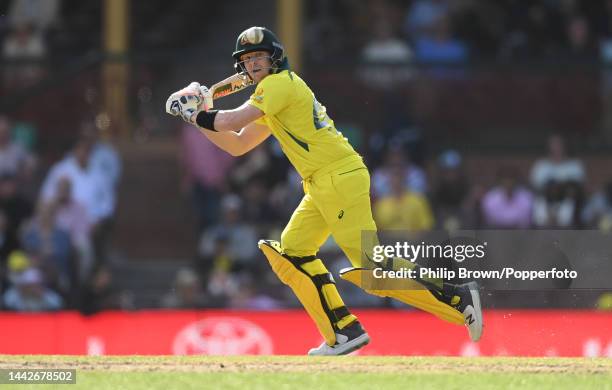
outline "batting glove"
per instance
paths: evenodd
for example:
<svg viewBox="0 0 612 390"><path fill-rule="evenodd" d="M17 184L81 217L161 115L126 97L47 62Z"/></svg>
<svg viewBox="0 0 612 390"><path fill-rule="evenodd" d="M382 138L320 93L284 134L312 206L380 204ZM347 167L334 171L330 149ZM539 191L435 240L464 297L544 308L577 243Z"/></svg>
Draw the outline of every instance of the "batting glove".
<svg viewBox="0 0 612 390"><path fill-rule="evenodd" d="M204 101L201 90L200 84L196 82L192 82L190 85L170 95L166 102L166 112L174 116L179 116L184 120L191 123L191 118L194 113L197 112Z"/></svg>

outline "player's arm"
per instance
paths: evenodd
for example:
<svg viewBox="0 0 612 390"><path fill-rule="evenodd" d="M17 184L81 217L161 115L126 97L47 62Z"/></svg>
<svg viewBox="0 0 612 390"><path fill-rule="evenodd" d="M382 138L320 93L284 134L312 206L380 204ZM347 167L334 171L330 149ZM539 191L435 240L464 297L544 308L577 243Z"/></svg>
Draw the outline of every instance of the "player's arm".
<svg viewBox="0 0 612 390"><path fill-rule="evenodd" d="M272 134L267 126L252 122L244 126L239 132L231 131L224 131L216 132L207 130L202 128L201 131L209 140L223 150L234 156L239 156L248 152L256 147Z"/></svg>
<svg viewBox="0 0 612 390"><path fill-rule="evenodd" d="M174 116L179 116L187 122L196 125L201 128L219 132L238 131L246 126L250 123L264 116L264 111L246 102L236 109L230 110L213 110L213 97L211 92L207 87L203 86L196 82L192 82L190 85L170 95L166 103L166 112Z"/></svg>
<svg viewBox="0 0 612 390"><path fill-rule="evenodd" d="M236 132L265 115L261 110L253 106L247 101L238 108L230 110L219 110L201 111L191 117L191 122L201 128L217 132Z"/></svg>
<svg viewBox="0 0 612 390"><path fill-rule="evenodd" d="M166 103L166 111L172 115L180 115L183 120L199 127L202 133L220 148L235 156L244 154L258 145L270 135L270 131L267 126L255 124L254 121L264 116L264 112L247 101L238 108L231 110L212 110L213 104L212 94L205 86L201 86L196 82L192 82L189 86L170 95Z"/></svg>

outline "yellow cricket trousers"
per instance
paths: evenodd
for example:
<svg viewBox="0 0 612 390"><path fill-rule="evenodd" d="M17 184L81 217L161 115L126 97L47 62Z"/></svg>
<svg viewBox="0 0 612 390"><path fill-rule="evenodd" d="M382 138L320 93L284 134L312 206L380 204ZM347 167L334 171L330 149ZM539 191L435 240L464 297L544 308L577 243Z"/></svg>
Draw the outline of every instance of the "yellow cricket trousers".
<svg viewBox="0 0 612 390"><path fill-rule="evenodd" d="M361 251L361 235L364 230L376 231L376 226L372 216L370 198L370 175L360 155L352 155L322 169L303 181L305 195L289 221L281 236L281 246L287 255L300 257L305 256L315 255L331 233L339 246L347 256L354 267L360 267Z"/></svg>
<svg viewBox="0 0 612 390"><path fill-rule="evenodd" d="M369 288L363 284L363 274L369 272L362 267L362 231L376 232L376 225L372 216L370 198L370 178L368 170L358 154L340 160L318 171L303 181L305 195L282 233L280 247L274 250L270 247L260 246L283 282L289 285L314 321L328 344L333 345L335 341L335 332L352 323L356 318L345 306L335 286L333 278L323 263L316 255L320 247L332 233L336 242L347 256L353 267L340 273L341 277L364 289L369 293L384 297L391 297L431 313L442 319L458 324L463 324L463 317L456 309L440 301L429 291L416 281L408 281L406 289ZM371 256L371 242L363 250ZM395 259L403 262L411 266L405 259Z"/></svg>

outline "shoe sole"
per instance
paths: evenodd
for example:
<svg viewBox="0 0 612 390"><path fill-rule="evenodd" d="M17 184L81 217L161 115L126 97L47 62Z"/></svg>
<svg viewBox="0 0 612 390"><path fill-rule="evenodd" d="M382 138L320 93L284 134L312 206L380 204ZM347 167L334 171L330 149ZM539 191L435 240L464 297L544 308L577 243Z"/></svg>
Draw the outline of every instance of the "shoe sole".
<svg viewBox="0 0 612 390"><path fill-rule="evenodd" d="M482 335L483 324L483 320L481 307L480 296L478 288L478 284L475 282L470 282L465 286L469 289L472 300L473 306L474 312L475 310L476 322L480 324L479 330L477 335L470 334L471 339L475 342L479 341Z"/></svg>
<svg viewBox="0 0 612 390"><path fill-rule="evenodd" d="M370 342L370 338L368 334L364 333L356 338L340 346L333 349L333 353L325 354L312 353L309 350L308 356L336 356L345 355L355 351L366 345Z"/></svg>
<svg viewBox="0 0 612 390"><path fill-rule="evenodd" d="M370 338L368 334L364 332L364 334L345 344L345 349L339 350L338 356L339 355L345 355L355 351L363 347L369 343L370 342Z"/></svg>

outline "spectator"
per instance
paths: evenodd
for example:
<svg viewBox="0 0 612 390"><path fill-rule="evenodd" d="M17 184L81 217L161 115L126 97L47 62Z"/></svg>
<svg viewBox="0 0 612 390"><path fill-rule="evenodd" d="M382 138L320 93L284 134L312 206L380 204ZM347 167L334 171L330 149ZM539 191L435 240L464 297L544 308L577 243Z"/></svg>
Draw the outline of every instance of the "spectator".
<svg viewBox="0 0 612 390"><path fill-rule="evenodd" d="M227 270L220 268L216 268L211 273L206 284L206 289L211 298L211 306L217 307L228 307L231 297L236 295L241 287L237 277L232 273Z"/></svg>
<svg viewBox="0 0 612 390"><path fill-rule="evenodd" d="M543 192L537 196L534 202L533 215L533 219L534 225L540 228L547 228L551 229L562 228L567 228L573 225L576 206L573 200L565 195L566 186L560 183L550 181L546 186Z"/></svg>
<svg viewBox="0 0 612 390"><path fill-rule="evenodd" d="M271 166L272 160L269 152L262 144L261 146L253 150L239 160L239 161L233 168L230 173L231 177L230 179L232 184L237 188L243 188L253 177L265 175Z"/></svg>
<svg viewBox="0 0 612 390"><path fill-rule="evenodd" d="M12 0L8 12L8 20L11 25L16 26L26 23L30 24L38 31L44 32L45 30L58 24L59 18L59 12L61 7L60 0Z"/></svg>
<svg viewBox="0 0 612 390"><path fill-rule="evenodd" d="M259 176L260 179L264 180L264 184L269 188L274 188L279 185L283 186L286 185L288 174L296 172L284 154L278 141L274 137L270 137L261 145L267 152L269 160L269 164L264 175Z"/></svg>
<svg viewBox="0 0 612 390"><path fill-rule="evenodd" d="M0 176L4 175L8 175L16 177L18 181L28 181L33 175L36 164L34 157L30 154L18 143L12 141L11 136L11 124L9 120L6 116L0 114Z"/></svg>
<svg viewBox="0 0 612 390"><path fill-rule="evenodd" d="M245 275L241 278L240 286L231 298L230 307L234 309L253 310L262 310L266 311L283 309L283 304L260 290L262 285L260 281L256 282L253 278L253 276Z"/></svg>
<svg viewBox="0 0 612 390"><path fill-rule="evenodd" d="M8 281L13 284L15 284L16 280L22 273L24 271L34 266L33 262L27 254L21 250L13 250L7 257L7 269L6 269Z"/></svg>
<svg viewBox="0 0 612 390"><path fill-rule="evenodd" d="M432 193L432 202L436 219L440 227L449 230L456 228L465 227L466 214L465 205L469 190L469 184L462 165L462 158L460 154L453 150L447 150L440 155L438 159L438 175Z"/></svg>
<svg viewBox="0 0 612 390"><path fill-rule="evenodd" d="M581 161L577 159L570 159L567 155L563 138L558 135L552 135L548 140L548 149L547 156L536 161L531 171L531 183L534 189L541 191L547 187L548 183L553 182L563 184L570 181L583 183L585 179L585 173L583 165Z"/></svg>
<svg viewBox="0 0 612 390"><path fill-rule="evenodd" d="M480 58L492 58L497 53L501 38L505 32L504 13L500 4L496 2L470 1L451 2L453 8L452 12L452 20L455 34L464 41L469 43L471 57L480 56Z"/></svg>
<svg viewBox="0 0 612 390"><path fill-rule="evenodd" d="M499 184L487 192L484 196L481 204L484 221L489 228L514 229L520 228L525 229L530 227L533 202L533 197L530 191L522 187L518 183L518 171L513 167L506 166L501 168L498 177Z"/></svg>
<svg viewBox="0 0 612 390"><path fill-rule="evenodd" d="M91 161L92 144L90 139L81 137L75 145L71 153L53 166L44 181L41 192L41 201L50 202L58 197L57 190L62 187L57 183L67 177L72 184L72 198L84 206L87 211L87 216L92 224L92 236L96 261L103 262L107 261L106 250L115 205L113 195L109 192L108 181L97 169L92 168Z"/></svg>
<svg viewBox="0 0 612 390"><path fill-rule="evenodd" d="M601 41L599 51L600 49L600 57L602 61L606 64L612 63L612 38L608 37L607 39ZM608 69L604 74L605 78L604 79L605 81L604 85L606 93L610 88L610 72Z"/></svg>
<svg viewBox="0 0 612 390"><path fill-rule="evenodd" d="M38 133L37 135L37 129L32 123L26 122L17 122L12 125L11 133L12 139L14 143L21 146L26 152L31 154L34 150L37 142Z"/></svg>
<svg viewBox="0 0 612 390"><path fill-rule="evenodd" d="M245 221L254 225L255 226L261 226L265 228L278 220L276 211L270 206L268 196L266 189L265 183L262 177L253 177L247 184L243 191L244 208L243 215Z"/></svg>
<svg viewBox="0 0 612 390"><path fill-rule="evenodd" d="M383 197L391 194L391 177L394 172L401 172L404 179L403 181L404 189L417 193L425 193L427 190L427 185L425 173L422 169L412 164L404 157L404 151L400 148L394 147L390 147L386 153L384 164L375 170L372 177L373 197Z"/></svg>
<svg viewBox="0 0 612 390"><path fill-rule="evenodd" d="M387 22L380 20L373 26L372 37L362 51L362 58L365 62L372 63L408 63L412 58L412 52L409 46L399 38L394 36L392 28Z"/></svg>
<svg viewBox="0 0 612 390"><path fill-rule="evenodd" d="M52 202L56 209L56 224L58 228L68 233L70 237L72 245L77 252L78 264L78 280L83 283L88 279L94 265L94 254L91 236L92 224L85 208L82 204L73 198L72 193L72 184L69 178L63 177L57 183L56 197Z"/></svg>
<svg viewBox="0 0 612 390"><path fill-rule="evenodd" d="M162 298L162 306L166 308L184 309L195 308L201 308L206 306L206 298L201 290L199 278L196 273L190 268L181 268L177 273L175 277L173 289Z"/></svg>
<svg viewBox="0 0 612 390"><path fill-rule="evenodd" d="M335 57L342 59L345 55L351 55L349 43L345 38L347 29L349 31L349 24L345 15L356 5L342 2L332 2L324 0L315 0L307 2L310 9L308 21L304 29L304 51L313 62L320 63L326 63L330 58Z"/></svg>
<svg viewBox="0 0 612 390"><path fill-rule="evenodd" d="M18 239L18 233L22 223L28 219L31 215L33 210L33 205L24 195L20 193L19 184L16 177L11 174L5 174L0 177L0 209L6 217L6 238L8 243L15 243Z"/></svg>
<svg viewBox="0 0 612 390"><path fill-rule="evenodd" d="M570 200L573 205L573 209L571 227L577 229L583 228L582 218L582 214L585 206L586 200L584 189L582 183L571 181L565 184L565 197Z"/></svg>
<svg viewBox="0 0 612 390"><path fill-rule="evenodd" d="M57 183L66 178L72 183L73 197L86 207L89 217L93 223L98 223L102 220L111 216L114 211L111 197L108 193L103 178L92 168L90 160L92 148L90 141L81 137L75 145L71 153L67 155L64 159L52 166L48 174L43 183L41 194L42 201L50 201L57 198L57 191L60 187Z"/></svg>
<svg viewBox="0 0 612 390"><path fill-rule="evenodd" d="M14 29L4 42L3 49L3 55L5 59L28 60L39 60L45 57L46 50L42 35L34 30L31 24L24 23L15 26Z"/></svg>
<svg viewBox="0 0 612 390"><path fill-rule="evenodd" d="M546 58L555 52L563 39L563 17L560 10L564 4L575 4L575 1L561 2L533 2L529 4L519 1L504 2L500 5L505 15L505 41L501 46L500 54L504 57L525 58ZM572 14L576 10L567 10Z"/></svg>
<svg viewBox="0 0 612 390"><path fill-rule="evenodd" d="M229 252L228 243L228 239L222 232L215 237L212 251L201 256L196 266L198 272L202 280L207 280L213 271L220 269L224 271L229 272L235 262L235 260Z"/></svg>
<svg viewBox="0 0 612 390"><path fill-rule="evenodd" d="M557 58L561 58L569 60L580 61L591 61L597 59L597 47L591 36L590 31L589 23L587 19L581 16L572 16L568 21L566 25L566 41L563 46L563 49L558 53Z"/></svg>
<svg viewBox="0 0 612 390"><path fill-rule="evenodd" d="M40 267L45 270L49 280L62 291L68 293L72 287L73 263L73 249L68 232L57 227L56 220L57 208L55 204L40 202L35 217L24 227L22 238L23 247L28 254L36 258Z"/></svg>
<svg viewBox="0 0 612 390"><path fill-rule="evenodd" d="M292 214L295 208L301 200L304 194L303 192L302 179L293 168L286 173L284 183L278 183L272 192L269 196L270 205L281 220L288 220Z"/></svg>
<svg viewBox="0 0 612 390"><path fill-rule="evenodd" d="M4 307L9 310L24 312L49 311L62 309L63 303L62 298L55 292L45 287L42 274L37 268L29 268L18 275L15 279L15 285L11 287L4 293L3 298Z"/></svg>
<svg viewBox="0 0 612 390"><path fill-rule="evenodd" d="M288 220L292 213L303 197L303 192L302 179L293 167L292 167L282 151L280 145L276 139L271 136L266 145L269 151L270 161L271 166L266 170L266 174L258 177L263 180L264 184L268 190L267 200L274 213L275 218L282 220ZM280 224L275 224L276 229L280 227Z"/></svg>
<svg viewBox="0 0 612 390"><path fill-rule="evenodd" d="M378 228L382 230L389 229L399 229L411 231L419 231L430 230L434 224L434 219L428 202L426 198L420 194L412 192L406 189L404 183L404 173L401 168L397 168L390 172L390 193L378 199L374 205L374 215Z"/></svg>
<svg viewBox="0 0 612 390"><path fill-rule="evenodd" d="M116 194L121 175L122 167L120 156L114 146L109 142L101 139L98 130L92 122L85 122L81 124L81 137L91 143L92 149L89 164L94 172L100 177L104 179L106 183L107 191L113 199L111 201L114 209L116 202Z"/></svg>
<svg viewBox="0 0 612 390"><path fill-rule="evenodd" d="M404 24L404 31L407 36L416 40L429 33L440 19L449 16L449 6L447 0L417 0L412 3L407 12Z"/></svg>
<svg viewBox="0 0 612 390"><path fill-rule="evenodd" d="M114 216L116 208L118 187L121 176L122 168L121 160L119 155L112 143L101 139L99 131L92 122L83 122L81 126L80 134L83 139L91 144L91 151L89 165L90 169L95 177L97 177L103 187L102 191L108 199L110 212L101 219L96 225L92 232L94 251L97 258L105 261L108 257L108 244L111 235L114 222Z"/></svg>
<svg viewBox="0 0 612 390"><path fill-rule="evenodd" d="M595 308L598 310L607 311L612 311L612 293L609 292L605 292L600 295L597 299L595 304Z"/></svg>
<svg viewBox="0 0 612 390"><path fill-rule="evenodd" d="M182 127L181 140L181 149L180 160L183 172L181 186L192 197L195 211L198 222L198 232L200 233L210 226L218 223L221 197L226 191L226 182L229 170L235 162L234 158L227 153L217 147L200 134L193 126L186 125Z"/></svg>
<svg viewBox="0 0 612 390"><path fill-rule="evenodd" d="M46 49L42 35L38 32L34 30L30 24L21 24L16 26L9 36L5 39L2 50L3 59L11 61L28 61L28 63L12 63L7 65L4 70L4 77L6 85L10 87L21 87L30 85L40 79L43 75L44 69L39 62L46 56Z"/></svg>
<svg viewBox="0 0 612 390"><path fill-rule="evenodd" d="M593 195L587 204L582 214L582 219L586 227L595 228L605 231L612 231L612 179L604 187L604 188Z"/></svg>
<svg viewBox="0 0 612 390"><path fill-rule="evenodd" d="M359 78L371 88L380 89L392 89L399 82L412 78L413 72L412 68L405 66L412 61L412 50L408 44L394 35L393 28L389 20L381 19L375 19L378 20L373 27L369 27L369 39L361 51L361 61L363 65L359 72ZM351 144L358 148L358 144L351 140ZM345 128L343 129L343 134L348 135Z"/></svg>
<svg viewBox="0 0 612 390"><path fill-rule="evenodd" d="M415 58L418 62L431 63L462 63L467 61L468 57L468 49L465 43L453 37L451 31L450 20L446 17L441 17L436 22L431 35L425 35L415 40L414 48L415 52Z"/></svg>
<svg viewBox="0 0 612 390"><path fill-rule="evenodd" d="M221 202L222 218L220 223L207 229L203 234L200 241L199 254L205 258L210 258L215 252L217 246L220 239L226 239L228 244L227 251L229 258L233 259L236 263L232 265L232 269L238 268L249 265L255 257L257 249L257 237L254 228L250 225L243 222L242 215L242 202L238 196L231 194L224 197Z"/></svg>

